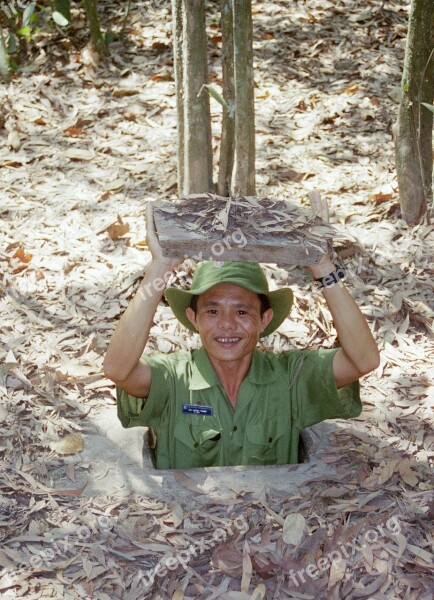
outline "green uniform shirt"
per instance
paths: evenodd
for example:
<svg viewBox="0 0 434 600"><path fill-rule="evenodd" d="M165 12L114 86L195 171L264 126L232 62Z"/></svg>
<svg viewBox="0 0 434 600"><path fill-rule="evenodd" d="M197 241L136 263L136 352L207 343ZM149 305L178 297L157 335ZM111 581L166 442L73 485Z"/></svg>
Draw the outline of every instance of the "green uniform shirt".
<svg viewBox="0 0 434 600"><path fill-rule="evenodd" d="M301 429L330 418L349 418L358 416L361 411L358 381L337 391L332 366L335 350L303 351L290 351L277 354L267 351L255 351L250 368L240 388L235 410L232 406L205 350L201 348L195 351L143 357L152 369L152 384L147 400L134 397L117 388L118 417L124 427L144 426L151 427L156 435L156 465L157 469L204 467L208 466L286 464L298 462L299 433Z"/></svg>

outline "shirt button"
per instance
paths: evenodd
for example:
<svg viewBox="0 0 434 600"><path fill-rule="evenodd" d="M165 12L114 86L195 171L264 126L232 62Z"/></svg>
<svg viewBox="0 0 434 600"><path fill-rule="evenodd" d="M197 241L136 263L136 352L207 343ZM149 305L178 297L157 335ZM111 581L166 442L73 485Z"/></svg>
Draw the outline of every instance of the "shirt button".
<svg viewBox="0 0 434 600"><path fill-rule="evenodd" d="M268 440L270 444L273 440L273 438L271 437L269 437L269 440Z"/></svg>
<svg viewBox="0 0 434 600"><path fill-rule="evenodd" d="M233 429L234 432L237 431L238 427L237 429L237 426L234 426Z"/></svg>
<svg viewBox="0 0 434 600"><path fill-rule="evenodd" d="M199 442L195 442L194 445L195 448L199 447Z"/></svg>

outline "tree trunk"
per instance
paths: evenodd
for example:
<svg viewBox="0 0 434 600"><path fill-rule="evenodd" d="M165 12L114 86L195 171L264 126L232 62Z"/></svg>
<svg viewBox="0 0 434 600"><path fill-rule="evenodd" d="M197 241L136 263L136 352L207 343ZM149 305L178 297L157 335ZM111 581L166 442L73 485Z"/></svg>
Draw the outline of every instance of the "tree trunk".
<svg viewBox="0 0 434 600"><path fill-rule="evenodd" d="M254 105L253 51L253 34L251 0L233 0L234 66L235 90L235 164L232 187L235 195L255 195L255 138Z"/></svg>
<svg viewBox="0 0 434 600"><path fill-rule="evenodd" d="M218 184L218 194L226 197L230 195L231 191L231 181L234 165L235 143L235 100L234 77L234 47L233 24L233 8L232 4L233 0L221 0L221 20L222 42L222 77L223 97L229 107L229 110L223 107L222 122Z"/></svg>
<svg viewBox="0 0 434 600"><path fill-rule="evenodd" d="M106 55L108 54L108 50L107 45L101 33L98 15L97 6L97 0L84 0L84 5L87 18L90 30L91 36L91 42L93 47L99 54Z"/></svg>
<svg viewBox="0 0 434 600"><path fill-rule="evenodd" d="M413 224L419 221L432 197L432 136L433 114L420 103L424 102L432 104L434 91L434 3L430 0L412 0L402 84L402 93L395 130L395 148L396 166L402 214L407 223Z"/></svg>
<svg viewBox="0 0 434 600"><path fill-rule="evenodd" d="M178 179L182 186L178 191L180 196L195 193L213 191L212 168L211 125L209 95L202 90L203 85L208 84L206 22L205 15L205 0L173 0L175 61L178 113L180 127L178 131L178 154L179 174Z"/></svg>
<svg viewBox="0 0 434 600"><path fill-rule="evenodd" d="M53 8L68 20L68 23L71 23L71 13L70 0L54 0Z"/></svg>
<svg viewBox="0 0 434 600"><path fill-rule="evenodd" d="M3 30L0 24L0 76L3 80L7 81L9 78L9 59L7 51L3 34Z"/></svg>
<svg viewBox="0 0 434 600"><path fill-rule="evenodd" d="M177 112L177 159L178 195L182 197L184 188L184 169L185 157L184 138L185 134L184 125L184 103L183 82L184 78L183 71L183 32L182 3L178 0L172 0L173 36L174 60L174 67L176 94Z"/></svg>

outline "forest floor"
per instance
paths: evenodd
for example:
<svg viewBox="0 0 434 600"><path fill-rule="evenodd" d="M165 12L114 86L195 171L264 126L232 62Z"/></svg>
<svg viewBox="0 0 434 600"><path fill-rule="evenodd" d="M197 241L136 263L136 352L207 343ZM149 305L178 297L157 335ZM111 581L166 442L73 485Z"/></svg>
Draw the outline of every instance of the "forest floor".
<svg viewBox="0 0 434 600"><path fill-rule="evenodd" d="M144 219L147 200L176 197L176 119L169 2L149 2L147 9L134 2L123 38L113 43L109 60L99 59L83 42L84 28L77 15L73 43L53 34L39 37L31 68L0 87L1 112L0 351L0 487L0 597L132 599L138 598L319 599L432 600L434 592L434 480L433 476L434 438L433 226L429 220L410 228L400 217L393 153L392 127L396 116L408 14L407 1L311 0L296 2L275 1L254 4L257 155L257 194L306 204L309 190L317 188L329 199L333 221L341 234L336 250L349 271L348 285L367 318L381 351L381 366L362 382L363 414L333 437L333 447L324 459L336 469L332 480L308 480L296 496L268 488L259 499L248 490L236 490L226 498L200 493L186 505L160 497L126 496L120 488L105 497L84 496L85 479L99 475L81 457L82 446L91 443L92 417L102 406L115 406L114 389L102 374L103 355L117 319L128 303L149 259ZM333 347L335 339L328 311L303 270L266 266L272 286L292 285L296 301L290 318L264 344L276 351L297 348ZM199 341L179 326L166 306L160 305L148 350L165 352L196 347ZM211 83L220 84L218 16L212 1L208 23ZM101 0L104 23L119 31L124 10ZM164 576L150 577L160 558L173 554L175 567ZM217 159L221 108L212 100L214 146ZM188 262L178 271L178 284L190 279L192 264ZM223 529L224 541L216 540L216 528ZM341 560L329 556L339 550Z"/></svg>

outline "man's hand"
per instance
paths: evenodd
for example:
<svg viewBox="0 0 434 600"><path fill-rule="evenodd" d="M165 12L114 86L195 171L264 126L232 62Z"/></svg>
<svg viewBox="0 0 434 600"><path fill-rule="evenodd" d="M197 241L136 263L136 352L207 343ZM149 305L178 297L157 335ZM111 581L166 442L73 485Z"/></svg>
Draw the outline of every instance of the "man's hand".
<svg viewBox="0 0 434 600"><path fill-rule="evenodd" d="M319 216L321 218L327 223L329 223L329 213L328 204L326 199L321 198L320 192L318 190L314 190L309 193L309 198L311 205L313 211L315 216Z"/></svg>
<svg viewBox="0 0 434 600"><path fill-rule="evenodd" d="M153 261L160 265L165 266L167 271L173 270L183 262L183 258L179 257L167 257L163 255L155 229L153 213L153 202L149 201L146 208L147 244L152 256Z"/></svg>
<svg viewBox="0 0 434 600"><path fill-rule="evenodd" d="M309 198L314 215L319 217L329 224L329 212L327 200L322 198L318 190L314 190L309 193ZM325 276L334 271L335 268L332 262L332 260L328 252L326 253L316 265L309 265L308 267L314 278L319 278Z"/></svg>

